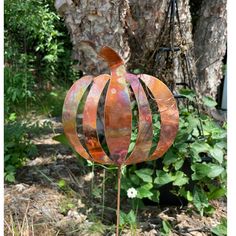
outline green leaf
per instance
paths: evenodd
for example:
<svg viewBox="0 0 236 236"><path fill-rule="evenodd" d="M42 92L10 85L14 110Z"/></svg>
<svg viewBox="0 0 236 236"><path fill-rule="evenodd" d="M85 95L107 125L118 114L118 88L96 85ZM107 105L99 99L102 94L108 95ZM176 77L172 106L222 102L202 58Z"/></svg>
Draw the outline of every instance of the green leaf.
<svg viewBox="0 0 236 236"><path fill-rule="evenodd" d="M208 196L209 200L216 199L220 198L221 197L225 196L226 192L226 188L216 188L215 190L211 192Z"/></svg>
<svg viewBox="0 0 236 236"><path fill-rule="evenodd" d="M12 121L12 122L16 120L16 113L11 113L8 119L10 120L8 121Z"/></svg>
<svg viewBox="0 0 236 236"><path fill-rule="evenodd" d="M207 106L211 108L216 106L217 105L216 101L212 98L208 96L203 96L203 100L202 98L203 102L203 103L206 107Z"/></svg>
<svg viewBox="0 0 236 236"><path fill-rule="evenodd" d="M209 204L207 196L205 192L201 189L197 187L195 187L193 193L193 203L195 206L199 211L201 215L203 215L204 209L205 208L209 206Z"/></svg>
<svg viewBox="0 0 236 236"><path fill-rule="evenodd" d="M140 185L141 180L140 179L137 175L133 174L132 173L129 177L133 184L134 183L136 185Z"/></svg>
<svg viewBox="0 0 236 236"><path fill-rule="evenodd" d="M44 56L43 60L45 60L49 62L54 62L56 58L54 55L50 54L45 56Z"/></svg>
<svg viewBox="0 0 236 236"><path fill-rule="evenodd" d="M60 188L64 188L66 185L66 181L63 179L62 179L58 181L58 185Z"/></svg>
<svg viewBox="0 0 236 236"><path fill-rule="evenodd" d="M164 234L165 235L169 235L171 231L172 227L170 223L166 220L163 220L162 223L162 230L163 228L162 232L162 236Z"/></svg>
<svg viewBox="0 0 236 236"><path fill-rule="evenodd" d="M186 197L189 202L192 202L193 200L193 196L191 192L189 191L187 191Z"/></svg>
<svg viewBox="0 0 236 236"><path fill-rule="evenodd" d="M226 236L227 234L227 221L224 217L221 221L221 223L216 226L217 227L212 228L211 232L218 236Z"/></svg>
<svg viewBox="0 0 236 236"><path fill-rule="evenodd" d="M128 150L129 154L134 148L136 143L135 142L131 142L129 146Z"/></svg>
<svg viewBox="0 0 236 236"><path fill-rule="evenodd" d="M184 163L184 159L182 158L178 160L174 163L174 167L176 171L180 169L183 165Z"/></svg>
<svg viewBox="0 0 236 236"><path fill-rule="evenodd" d="M12 183L15 182L15 173L11 173L13 172L9 173L6 173L5 176L5 180Z"/></svg>
<svg viewBox="0 0 236 236"><path fill-rule="evenodd" d="M160 191L156 190L154 191L153 192L153 196L149 197L149 199L155 202L159 203L160 193Z"/></svg>
<svg viewBox="0 0 236 236"><path fill-rule="evenodd" d="M198 154L202 152L203 152L207 153L210 149L210 148L209 144L205 143L206 142L202 142L198 141L200 142L195 142L192 144L191 145L191 150L194 150L192 151Z"/></svg>
<svg viewBox="0 0 236 236"><path fill-rule="evenodd" d="M210 170L207 176L210 178L214 178L220 175L224 170L225 169L221 166L213 164L208 164L210 168Z"/></svg>
<svg viewBox="0 0 236 236"><path fill-rule="evenodd" d="M140 178L145 182L152 183L152 178L153 170L148 168L142 168L144 169L140 169L135 171L136 175Z"/></svg>
<svg viewBox="0 0 236 236"><path fill-rule="evenodd" d="M130 225L135 225L136 223L136 216L133 210L129 210L131 211L127 214L127 219Z"/></svg>
<svg viewBox="0 0 236 236"><path fill-rule="evenodd" d="M199 163L196 163L192 165L191 168L194 172L192 175L192 179L195 180L200 180L204 178L205 177L207 177L210 170L210 167L208 165Z"/></svg>
<svg viewBox="0 0 236 236"><path fill-rule="evenodd" d="M193 143L192 143L190 147L192 149L190 149L194 159L194 161L201 161L201 159L199 155L199 153L208 153L211 148L209 144L205 142L198 141Z"/></svg>
<svg viewBox="0 0 236 236"><path fill-rule="evenodd" d="M173 183L174 186L181 186L186 184L187 182L188 184L189 179L183 172L180 171L176 172L176 173L174 177L175 179Z"/></svg>
<svg viewBox="0 0 236 236"><path fill-rule="evenodd" d="M59 134L61 135L57 135L53 137L53 140L57 141L64 145L73 149L66 136L64 135L66 134Z"/></svg>
<svg viewBox="0 0 236 236"><path fill-rule="evenodd" d="M148 183L138 188L137 190L138 194L137 192L137 198L141 199L144 198L149 198L153 196L153 193L150 191L153 187L154 186L150 183Z"/></svg>
<svg viewBox="0 0 236 236"><path fill-rule="evenodd" d="M120 218L119 222L120 226L124 226L125 225L127 220L126 219L126 214L122 211L120 211Z"/></svg>
<svg viewBox="0 0 236 236"><path fill-rule="evenodd" d="M182 88L182 90L181 88L179 92L180 94L181 95L187 98L191 101L194 101L194 97L196 96L194 92L192 91L194 90L186 89Z"/></svg>
<svg viewBox="0 0 236 236"><path fill-rule="evenodd" d="M210 152L211 156L215 159L221 164L222 164L223 160L224 153L223 153L222 149L218 147L215 145L213 149L210 150Z"/></svg>
<svg viewBox="0 0 236 236"><path fill-rule="evenodd" d="M154 179L154 183L160 185L164 185L173 181L175 179L171 176L172 175L168 173L161 170L157 170L156 172L156 176L158 176Z"/></svg>
<svg viewBox="0 0 236 236"><path fill-rule="evenodd" d="M167 153L164 155L163 162L164 165L168 166L176 161L177 156L173 151L172 149L169 149Z"/></svg>
<svg viewBox="0 0 236 236"><path fill-rule="evenodd" d="M225 169L221 166L215 164L209 163L208 164L204 163L196 163L192 165L191 168L194 172L192 175L192 179L195 180L199 180L205 178L203 177L214 178L220 175L224 170Z"/></svg>

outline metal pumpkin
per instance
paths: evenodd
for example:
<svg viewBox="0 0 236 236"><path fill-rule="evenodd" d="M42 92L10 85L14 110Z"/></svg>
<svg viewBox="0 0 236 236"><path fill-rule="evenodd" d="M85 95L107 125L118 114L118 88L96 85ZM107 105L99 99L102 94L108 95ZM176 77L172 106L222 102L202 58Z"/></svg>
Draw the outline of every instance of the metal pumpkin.
<svg viewBox="0 0 236 236"><path fill-rule="evenodd" d="M127 165L156 159L162 156L172 144L175 138L178 128L179 115L175 99L166 85L156 78L152 76L144 74L136 75L126 72L124 63L120 56L111 48L105 46L99 51L99 55L109 64L111 75L103 74L96 77L90 76L85 76L75 82L68 92L64 102L62 120L63 120L64 132L73 148L85 159L103 164L112 164L118 166L118 192L117 215L117 236L118 234L119 216L120 182L120 170L122 165ZM160 114L161 126L159 141L156 148L150 155L153 139L153 133L152 114L151 110L144 86L147 88L156 102ZM99 132L97 126L97 115L100 98L108 83L108 88L105 96L104 115L104 128L105 138L109 151L109 155L106 154L99 140ZM135 145L131 153L128 156L128 151L131 140L132 126L132 113L129 86L132 90L138 107L138 132ZM77 132L77 123L76 119L78 106L85 92L89 87L89 91L84 106L82 119L83 135L83 146Z"/></svg>
<svg viewBox="0 0 236 236"><path fill-rule="evenodd" d="M83 158L103 164L126 165L157 159L163 155L173 143L178 129L178 120L179 118L177 106L174 98L167 86L155 77L145 74L135 75L126 72L123 60L120 57L113 49L105 46L100 50L99 55L107 61L111 71L111 75L105 74L96 77L90 76L85 76L75 82L68 92L64 104L62 117L65 134L73 147ZM152 115L150 107L143 85L147 87L154 98L158 107L160 113L161 125L160 137L155 151L149 156L153 138ZM108 157L99 141L97 127L97 114L99 101L102 93L107 83L109 83L105 100L104 113L104 117L105 137L110 154ZM128 85L130 85L134 93L138 106L138 134L135 146L131 154L127 157L129 147L131 138L132 126L132 115L130 97L128 89ZM85 92L91 85L84 107L83 116L83 132L84 132L86 148L82 145L77 133L77 124L76 119L78 106Z"/></svg>

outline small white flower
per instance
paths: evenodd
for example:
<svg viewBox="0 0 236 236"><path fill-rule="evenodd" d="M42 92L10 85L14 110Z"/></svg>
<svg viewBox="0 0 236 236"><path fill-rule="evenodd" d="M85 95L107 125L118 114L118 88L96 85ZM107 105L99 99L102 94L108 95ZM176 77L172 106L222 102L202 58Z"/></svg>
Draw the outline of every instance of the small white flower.
<svg viewBox="0 0 236 236"><path fill-rule="evenodd" d="M127 194L128 198L135 198L137 195L137 190L136 189L132 187L133 188L129 188L127 191Z"/></svg>

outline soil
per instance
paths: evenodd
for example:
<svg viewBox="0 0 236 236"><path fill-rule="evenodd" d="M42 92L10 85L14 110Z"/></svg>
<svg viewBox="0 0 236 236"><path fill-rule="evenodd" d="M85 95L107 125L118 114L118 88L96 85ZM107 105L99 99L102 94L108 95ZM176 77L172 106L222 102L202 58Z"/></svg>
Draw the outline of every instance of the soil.
<svg viewBox="0 0 236 236"><path fill-rule="evenodd" d="M116 207L116 191L115 186L116 176L115 171L111 172L107 171L103 168L98 166L92 167L87 165L85 161L75 156L70 149L62 145L51 138L62 133L62 125L59 119L52 119L40 120L40 123L48 122L52 125L52 129L38 137L32 136L32 140L36 145L38 149L38 154L32 159L28 161L24 167L19 170L16 176L16 182L13 184L5 184L5 235L40 236L72 235L79 236L91 235L95 236L104 235L115 235ZM184 206L158 205L151 206L147 205L138 211L138 218L137 227L132 229L128 226L122 229L121 235L133 235L148 236L161 235L162 225L162 221L166 220L173 226L170 235L175 236L181 235L188 236L204 236L211 235L211 229L219 223L222 217L226 217L226 200L219 200L211 203L216 209L212 216L201 216L193 209L191 205ZM126 198L121 198L121 209L124 211L132 208L129 204Z"/></svg>

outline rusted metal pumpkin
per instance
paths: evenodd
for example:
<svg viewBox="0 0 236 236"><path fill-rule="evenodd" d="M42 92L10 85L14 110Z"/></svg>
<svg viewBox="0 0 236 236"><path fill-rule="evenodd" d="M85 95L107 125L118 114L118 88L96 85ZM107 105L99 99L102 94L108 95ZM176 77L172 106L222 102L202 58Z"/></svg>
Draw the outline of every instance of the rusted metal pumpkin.
<svg viewBox="0 0 236 236"><path fill-rule="evenodd" d="M113 49L105 46L100 50L99 55L107 61L111 71L111 75L105 74L96 77L90 76L85 76L75 82L68 92L64 104L62 117L63 121L64 131L72 147L85 159L103 164L112 164L118 166L118 183L117 206L117 220L116 235L119 235L120 196L121 166L157 159L163 155L173 143L178 129L178 122L179 116L177 106L174 97L166 85L156 78L152 76L144 74L136 75L126 72L123 60ZM160 114L161 126L159 141L154 151L150 152L153 141L153 133L152 114L147 95L145 91L149 91L157 106ZM104 90L107 85L104 108L104 130L106 142L109 151L109 155L106 154L99 140L99 133L97 117L101 96ZM129 88L133 91L138 108L138 132L135 145L131 153L128 155L132 131L132 117L131 100ZM82 117L83 135L79 137L77 130L78 125L76 120L78 108L82 98L88 89L89 89L84 106Z"/></svg>
<svg viewBox="0 0 236 236"><path fill-rule="evenodd" d="M74 84L70 89L65 99L63 110L63 124L65 133L69 141L75 150L85 159L103 164L126 165L157 159L163 155L173 143L178 129L178 121L179 117L176 103L172 94L165 84L156 78L152 76L144 74L136 75L126 72L123 60L113 49L105 46L100 50L99 55L107 61L111 71L111 75L105 74L96 77L90 76L85 76L78 80ZM150 156L150 150L152 145L153 135L152 113L150 107L143 85L147 87L155 100L160 113L161 125L160 137L155 151ZM103 149L99 139L99 132L97 128L97 115L99 102L102 92L107 84L109 84L106 95L104 109L104 118L105 138L110 154L109 157ZM138 134L135 146L131 154L127 157L129 146L131 141L132 123L132 116L129 86L132 88L138 107ZM76 119L78 106L85 92L90 85L90 90L87 96L83 112L83 119L82 123L85 143L86 147L82 144L77 132L77 124Z"/></svg>

